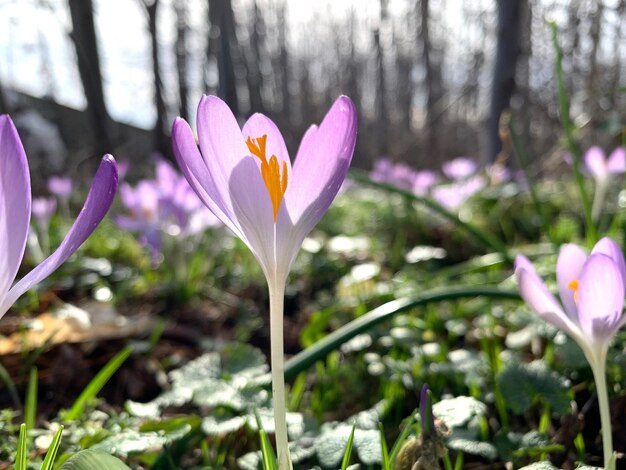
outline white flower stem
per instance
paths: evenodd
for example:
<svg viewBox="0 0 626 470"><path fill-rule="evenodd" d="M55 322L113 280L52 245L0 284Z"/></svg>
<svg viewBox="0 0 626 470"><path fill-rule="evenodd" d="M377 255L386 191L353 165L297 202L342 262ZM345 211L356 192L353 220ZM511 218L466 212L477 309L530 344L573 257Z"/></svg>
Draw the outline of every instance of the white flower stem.
<svg viewBox="0 0 626 470"><path fill-rule="evenodd" d="M591 364L593 373L598 397L598 401L600 413L604 460L604 467L607 468L613 453L612 432L607 386L605 368L606 357L601 360Z"/></svg>
<svg viewBox="0 0 626 470"><path fill-rule="evenodd" d="M284 282L268 282L270 302L270 325L272 390L275 425L275 434L278 465L279 470L289 470L293 468L289 453L286 417L284 370L283 324L284 304Z"/></svg>

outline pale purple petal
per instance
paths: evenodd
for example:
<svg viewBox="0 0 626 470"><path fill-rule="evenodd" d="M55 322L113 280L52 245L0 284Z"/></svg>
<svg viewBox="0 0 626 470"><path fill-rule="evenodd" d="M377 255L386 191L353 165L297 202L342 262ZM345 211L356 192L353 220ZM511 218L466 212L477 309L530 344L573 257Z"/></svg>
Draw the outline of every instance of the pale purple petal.
<svg viewBox="0 0 626 470"><path fill-rule="evenodd" d="M47 186L50 193L62 199L67 199L71 195L73 188L73 184L72 179L68 177L53 176L49 178Z"/></svg>
<svg viewBox="0 0 626 470"><path fill-rule="evenodd" d="M170 163L162 159L158 159L156 165L156 183L161 193L166 196L171 196L174 192L180 177Z"/></svg>
<svg viewBox="0 0 626 470"><path fill-rule="evenodd" d="M286 146L282 135L277 127L272 120L260 113L256 113L250 117L244 126L242 132L245 141L249 138L256 139L267 134L266 147L266 157L268 161L272 155L276 156L280 165L281 173L283 162L287 162L288 168L288 172L291 173L291 164ZM254 158L260 163L259 159L256 157ZM249 149L246 154L250 154Z"/></svg>
<svg viewBox="0 0 626 470"><path fill-rule="evenodd" d="M560 297L567 314L573 321L577 321L577 307L575 299L575 292L570 286L571 282L579 279L583 266L587 259L587 255L579 246L572 244L564 244L561 249L557 260L556 273L557 283Z"/></svg>
<svg viewBox="0 0 626 470"><path fill-rule="evenodd" d="M39 224L45 227L56 211L57 207L57 202L55 198L51 197L40 197L32 199L32 214Z"/></svg>
<svg viewBox="0 0 626 470"><path fill-rule="evenodd" d="M456 180L462 180L474 174L477 169L477 165L472 159L465 157L458 157L448 162L447 162L442 165L442 170L447 177Z"/></svg>
<svg viewBox="0 0 626 470"><path fill-rule="evenodd" d="M580 277L578 303L578 311L579 319L582 329L589 339L601 340L610 339L619 327L624 305L624 296L625 292L623 280L618 268L610 257L603 254L591 254L584 266Z"/></svg>
<svg viewBox="0 0 626 470"><path fill-rule="evenodd" d="M299 249L303 240L324 215L343 183L352 158L356 139L357 119L355 106L349 98L343 96L337 99L319 126L309 128L302 140L292 171L292 177L288 185L283 205L288 210L284 211L282 205L277 218L276 231L277 257L280 265L289 268Z"/></svg>
<svg viewBox="0 0 626 470"><path fill-rule="evenodd" d="M275 243L273 207L257 163L254 161L255 157L249 156L242 159L233 171L230 180L230 190L232 195L233 209L239 225L245 236L244 240L259 261L268 279L275 279L276 274L273 270L276 264L275 251Z"/></svg>
<svg viewBox="0 0 626 470"><path fill-rule="evenodd" d="M576 324L571 321L565 313L554 296L549 291L546 286L537 274L532 264L528 259L523 256L517 256L515 262L515 275L519 286L520 294L526 303L539 315L546 320L576 339L581 337L580 332Z"/></svg>
<svg viewBox="0 0 626 470"><path fill-rule="evenodd" d="M291 180L287 188L285 199L290 217L303 233L298 236L304 238L322 217L335 197L345 177L351 161L355 145L357 124L356 108L349 98L342 96L336 100L318 128L310 128L304 136L294 163Z"/></svg>
<svg viewBox="0 0 626 470"><path fill-rule="evenodd" d="M620 174L626 172L626 149L622 146L617 146L614 150L609 157L607 166L609 173L616 174Z"/></svg>
<svg viewBox="0 0 626 470"><path fill-rule="evenodd" d="M14 280L23 257L29 228L31 209L31 193L29 172L27 159L21 142L14 124L7 115L0 115L0 300L1 302Z"/></svg>
<svg viewBox="0 0 626 470"><path fill-rule="evenodd" d="M196 144L192 131L187 122L178 117L173 124L172 135L173 150L179 166L190 185L205 205L230 229L245 242L245 237L241 231L232 210L228 188L225 189L225 194L216 187L212 176Z"/></svg>
<svg viewBox="0 0 626 470"><path fill-rule="evenodd" d="M607 164L605 155L603 150L600 147L594 146L589 148L586 152L584 156L585 165L590 174L599 179L606 178L607 174Z"/></svg>
<svg viewBox="0 0 626 470"><path fill-rule="evenodd" d="M625 284L626 282L626 265L623 253L619 246L611 239L606 236L596 243L591 253L592 254L600 253L608 256L612 259L619 271Z"/></svg>
<svg viewBox="0 0 626 470"><path fill-rule="evenodd" d="M213 181L215 188L224 202L228 203L229 178L233 170L245 156L250 154L245 142L240 128L232 112L225 102L214 96L203 96L198 107L197 116L197 126L199 142L201 153Z"/></svg>
<svg viewBox="0 0 626 470"><path fill-rule="evenodd" d="M18 297L35 284L47 277L72 255L94 230L106 214L112 203L118 186L118 176L116 164L112 156L106 155L103 159L94 178L93 182L82 209L73 225L56 251L18 282L10 289L0 307L0 315L5 313Z"/></svg>

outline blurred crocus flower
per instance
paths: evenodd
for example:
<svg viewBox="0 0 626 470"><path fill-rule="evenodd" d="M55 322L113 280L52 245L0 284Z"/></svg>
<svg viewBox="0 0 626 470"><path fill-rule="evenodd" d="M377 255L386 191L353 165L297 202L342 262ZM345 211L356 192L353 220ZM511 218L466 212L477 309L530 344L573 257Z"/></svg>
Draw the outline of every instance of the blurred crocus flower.
<svg viewBox="0 0 626 470"><path fill-rule="evenodd" d="M58 249L19 281L12 286L23 257L29 230L31 211L31 200L30 179L27 158L18 134L10 118L6 115L0 115L0 253L0 318L23 293L48 276L70 257L94 230L107 212L113 200L117 188L118 178L116 165L112 156L106 155L99 166L83 208Z"/></svg>
<svg viewBox="0 0 626 470"><path fill-rule="evenodd" d="M139 240L141 244L149 249L153 264L158 264L162 257L161 252L163 233L173 236L185 237L197 234L205 228L218 225L219 221L200 201L185 178L180 174L166 160L158 159L156 165L154 180L142 180L134 188L127 183L123 183L120 190L122 203L128 209L128 214L116 218L117 224L122 228L129 231L139 233Z"/></svg>
<svg viewBox="0 0 626 470"><path fill-rule="evenodd" d="M432 189L432 195L433 199L448 210L453 210L458 208L474 195L486 187L486 181L481 175L475 175L466 180L454 182L449 184L440 185Z"/></svg>
<svg viewBox="0 0 626 470"><path fill-rule="evenodd" d="M48 181L47 186L50 193L56 196L60 199L65 200L69 199L73 189L73 183L71 178L67 177L55 176L51 176Z"/></svg>
<svg viewBox="0 0 626 470"><path fill-rule="evenodd" d="M248 246L260 264L267 279L270 295L270 320L272 376L277 455L280 470L292 468L288 447L285 407L283 340L283 324L284 292L287 275L304 239L326 212L342 184L351 161L355 145L357 120L355 105L345 95L337 99L319 126L312 125L303 136L295 161L292 165L281 133L273 122L263 114L255 114L240 128L234 115L225 103L215 96L204 96L200 102L197 115L199 150L190 126L181 117L175 120L172 132L174 152L181 169L204 204Z"/></svg>
<svg viewBox="0 0 626 470"><path fill-rule="evenodd" d="M626 152L623 146L617 146L607 159L603 150L599 147L593 146L586 151L584 156L585 168L596 180L604 180L613 174L621 174L626 172Z"/></svg>
<svg viewBox="0 0 626 470"><path fill-rule="evenodd" d="M436 172L429 170L422 170L416 172L413 179L412 190L413 193L419 196L424 196L428 194L434 185L438 183L440 179Z"/></svg>
<svg viewBox="0 0 626 470"><path fill-rule="evenodd" d="M32 214L39 226L47 229L50 220L56 211L57 207L56 199L49 197L39 197L37 198L33 198L32 203Z"/></svg>
<svg viewBox="0 0 626 470"><path fill-rule="evenodd" d="M443 173L449 178L457 181L466 179L475 174L477 170L477 164L471 159L467 157L458 157L443 164L442 169Z"/></svg>
<svg viewBox="0 0 626 470"><path fill-rule="evenodd" d="M556 270L557 283L562 305L557 300L549 291L536 272L529 260L522 256L516 257L515 272L522 298L535 312L571 337L579 344L592 368L598 394L602 422L605 460L612 455L611 427L606 387L605 366L609 343L620 327L626 322L626 318L622 313L624 305L626 270L624 256L618 245L610 238L603 238L594 247L589 257L580 247L573 244L567 244L562 247L557 261Z"/></svg>

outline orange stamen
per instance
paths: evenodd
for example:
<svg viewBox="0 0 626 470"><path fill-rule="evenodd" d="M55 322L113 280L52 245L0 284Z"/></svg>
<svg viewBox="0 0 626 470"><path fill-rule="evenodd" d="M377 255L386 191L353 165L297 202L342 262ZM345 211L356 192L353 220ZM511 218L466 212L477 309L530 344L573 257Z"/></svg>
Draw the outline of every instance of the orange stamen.
<svg viewBox="0 0 626 470"><path fill-rule="evenodd" d="M271 200L273 208L274 223L276 223L278 212L284 196L288 183L287 162L283 162L282 175L280 169L277 156L273 155L267 161L266 148L267 134L255 139L248 137L246 143L251 154L262 160L260 170Z"/></svg>
<svg viewBox="0 0 626 470"><path fill-rule="evenodd" d="M574 291L574 300L577 305L578 303L578 297L579 283L578 279L574 279L566 286L570 289Z"/></svg>

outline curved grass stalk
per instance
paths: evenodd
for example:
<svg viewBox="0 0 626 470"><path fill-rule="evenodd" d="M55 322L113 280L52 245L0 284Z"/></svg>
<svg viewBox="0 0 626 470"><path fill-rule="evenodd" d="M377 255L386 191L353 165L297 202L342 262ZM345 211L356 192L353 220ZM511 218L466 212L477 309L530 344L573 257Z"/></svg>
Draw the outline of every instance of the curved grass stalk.
<svg viewBox="0 0 626 470"><path fill-rule="evenodd" d="M370 311L333 332L310 347L293 357L285 363L284 375L286 380L292 380L301 372L307 369L316 362L322 359L332 351L337 349L344 343L399 313L430 303L466 298L470 298L479 296L493 298L519 300L521 299L517 291L505 290L493 287L463 287L451 289L438 289L426 292L415 298L402 298L388 302Z"/></svg>

